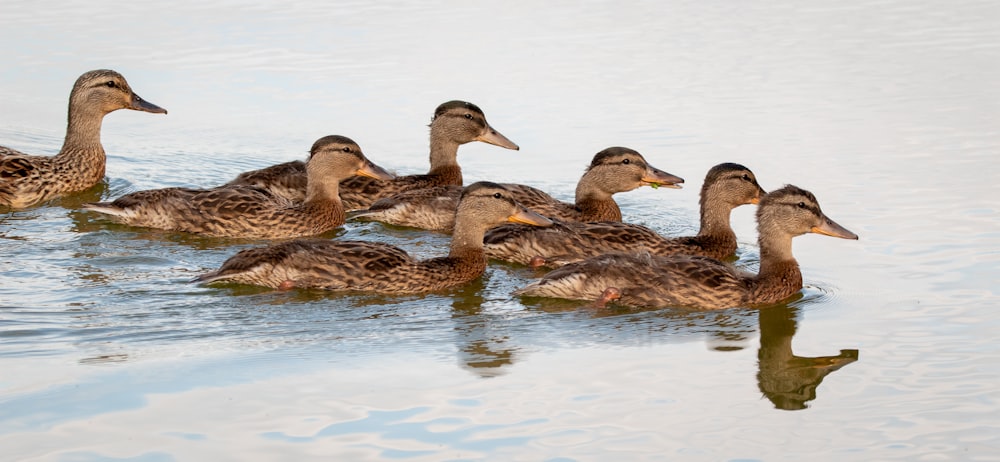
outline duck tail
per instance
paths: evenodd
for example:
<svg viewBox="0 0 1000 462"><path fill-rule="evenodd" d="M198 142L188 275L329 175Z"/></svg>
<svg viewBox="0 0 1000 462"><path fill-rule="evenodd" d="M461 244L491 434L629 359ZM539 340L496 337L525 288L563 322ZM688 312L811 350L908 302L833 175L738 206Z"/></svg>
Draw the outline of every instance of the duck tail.
<svg viewBox="0 0 1000 462"><path fill-rule="evenodd" d="M108 215L122 217L126 217L129 215L128 210L117 206L112 202L99 202L95 203L84 203L81 207L86 210L94 211Z"/></svg>
<svg viewBox="0 0 1000 462"><path fill-rule="evenodd" d="M210 283L226 277L220 273L221 272L217 270L202 274L188 281L190 283Z"/></svg>
<svg viewBox="0 0 1000 462"><path fill-rule="evenodd" d="M378 210L374 210L370 209L363 209L351 211L346 214L349 221L357 220L358 221L378 221L371 218L371 217L378 214Z"/></svg>

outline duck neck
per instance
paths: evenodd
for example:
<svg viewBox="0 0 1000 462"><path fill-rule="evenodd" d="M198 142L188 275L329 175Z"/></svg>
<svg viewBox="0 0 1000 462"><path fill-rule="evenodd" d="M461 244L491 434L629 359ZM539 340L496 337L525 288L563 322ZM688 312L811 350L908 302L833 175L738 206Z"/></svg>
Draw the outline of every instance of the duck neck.
<svg viewBox="0 0 1000 462"><path fill-rule="evenodd" d="M786 298L802 288L802 275L798 264L792 254L792 236L786 233L778 232L761 227L759 231L760 269L753 282L754 289L753 293L754 303L773 303Z"/></svg>
<svg viewBox="0 0 1000 462"><path fill-rule="evenodd" d="M303 205L313 207L319 207L333 214L335 219L342 223L345 221L346 217L342 202L339 196L339 182L331 176L310 172L307 181L306 196Z"/></svg>
<svg viewBox="0 0 1000 462"><path fill-rule="evenodd" d="M450 250L449 257L479 265L485 266L486 260L483 242L486 229L480 224L473 219L467 219L461 216L457 216L453 232Z"/></svg>
<svg viewBox="0 0 1000 462"><path fill-rule="evenodd" d="M735 234L731 227L730 218L732 208L727 204L720 201L713 201L703 200L700 209L700 227L698 236L704 239L721 243L731 247L735 250L737 243Z"/></svg>
<svg viewBox="0 0 1000 462"><path fill-rule="evenodd" d="M576 207L580 212L580 221L601 221L622 222L622 217L621 210L615 201L611 200L601 200L589 198L577 201Z"/></svg>
<svg viewBox="0 0 1000 462"><path fill-rule="evenodd" d="M72 164L72 168L78 175L98 180L104 177L106 158L101 142L101 130L104 112L98 109L82 104L75 105L71 103L69 107L67 128L63 146L59 153L54 157L57 162L68 164Z"/></svg>
<svg viewBox="0 0 1000 462"><path fill-rule="evenodd" d="M427 175L436 179L435 184L440 186L451 185L461 186L463 183L462 171L458 165L447 166L432 168Z"/></svg>
<svg viewBox="0 0 1000 462"><path fill-rule="evenodd" d="M457 162L457 154L460 143L451 140L439 133L435 131L435 127L431 126L430 154L429 158L430 166L429 175L446 177L449 180L448 184L454 184L461 185L463 180L460 167Z"/></svg>
<svg viewBox="0 0 1000 462"><path fill-rule="evenodd" d="M621 211L611 194L591 184L586 174L577 185L575 196L575 204L581 215L581 221L613 221L620 222L622 219Z"/></svg>

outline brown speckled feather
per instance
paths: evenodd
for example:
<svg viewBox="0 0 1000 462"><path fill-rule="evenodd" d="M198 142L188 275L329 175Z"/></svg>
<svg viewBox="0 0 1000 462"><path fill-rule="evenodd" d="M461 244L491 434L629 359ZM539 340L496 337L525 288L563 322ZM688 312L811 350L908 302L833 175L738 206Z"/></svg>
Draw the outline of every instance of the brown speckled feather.
<svg viewBox="0 0 1000 462"><path fill-rule="evenodd" d="M519 203L549 218L564 221L622 221L621 211L611 195L621 192L629 191L648 184L664 185L678 187L683 180L649 165L639 153L627 148L612 147L598 153L577 185L576 204L565 203L534 187L517 184L504 184ZM382 199L373 204L369 209L356 215L360 219L445 232L450 232L459 189L442 187L423 191L408 192Z"/></svg>
<svg viewBox="0 0 1000 462"><path fill-rule="evenodd" d="M449 101L438 106L430 125L430 169L427 174L420 175L400 176L391 181L377 180L366 178L354 178L346 180L340 185L341 195L346 210L357 210L367 208L376 200L409 190L448 185L462 186L463 180L461 170L457 162L457 152L460 145L474 141L480 141L510 149L518 150L518 146L491 127L487 122L481 109L473 104L461 101ZM282 164L241 174L227 185L249 185L261 187L294 201L301 201L305 194L304 168L301 160Z"/></svg>
<svg viewBox="0 0 1000 462"><path fill-rule="evenodd" d="M621 254L613 253L598 256L563 266L548 273L540 280L515 292L516 295L539 296L586 300L597 300L607 287L616 287L622 292L618 304L637 307L661 307L668 306L710 308L720 308L745 305L748 301L749 286L746 279L740 276L737 270L731 266L708 257L692 256L659 257L646 254Z"/></svg>
<svg viewBox="0 0 1000 462"><path fill-rule="evenodd" d="M448 185L456 186L460 190L462 182L462 175L459 167L457 165L438 168L433 173L417 175L402 176L390 181L384 181L365 178L351 179L342 183L342 196L347 210L358 210L370 206L373 202L382 198L409 191Z"/></svg>
<svg viewBox="0 0 1000 462"><path fill-rule="evenodd" d="M364 157L359 147L349 138L334 135L322 138L313 145L311 158L307 167L309 171L309 194L304 202L294 203L265 189L249 186L229 186L206 190L170 188L132 193L109 203L85 204L83 208L109 214L117 221L131 225L225 237L258 238L283 238L316 235L343 225L345 213L337 195L339 180L352 175L372 175L390 178L381 168L373 165Z"/></svg>
<svg viewBox="0 0 1000 462"><path fill-rule="evenodd" d="M454 225L455 217L454 212L457 208L462 189L464 189L460 186L449 185L405 191L373 202L368 208L353 215L352 218L368 221L379 221L384 223L450 233Z"/></svg>
<svg viewBox="0 0 1000 462"><path fill-rule="evenodd" d="M119 109L128 109L157 113L167 113L163 109L144 100L134 93L122 75L110 70L96 70L85 73L78 78L70 94L67 130L63 146L56 156L31 156L9 148L0 147L0 205L15 208L25 208L64 195L86 190L98 183L104 177L106 158L100 139L101 124L105 115Z"/></svg>
<svg viewBox="0 0 1000 462"><path fill-rule="evenodd" d="M499 223L512 220L530 222L543 226L550 224L547 219L525 209L514 201L502 186L482 181L466 188L458 213L458 220L448 256L419 261L411 258L402 250L385 244L361 241L297 240L240 252L225 262L219 269L196 278L198 282L224 281L280 288L315 288L343 291L362 291L395 294L406 294L430 292L460 285L479 277L486 268L486 259L482 250L482 237L486 229Z"/></svg>
<svg viewBox="0 0 1000 462"><path fill-rule="evenodd" d="M260 238L280 238L320 234L343 224L344 214L342 207L332 201L317 201L301 204L294 204L263 189L246 186L236 186L207 190L172 188L135 192L108 203L84 204L84 209L110 214L115 221L129 225L223 237Z"/></svg>
<svg viewBox="0 0 1000 462"><path fill-rule="evenodd" d="M772 304L787 298L802 289L802 278L798 264L792 256L791 241L794 236L812 232L850 239L858 239L855 235L834 222L824 215L812 194L794 186L787 186L764 196L757 213L761 257L760 270L757 275L746 274L732 266L714 259L698 256L655 256L647 254L607 254L568 264L549 273L539 280L515 292L516 295L551 297L586 300L603 300L609 291L614 293L619 304L640 307L663 307L670 306L711 309Z"/></svg>
<svg viewBox="0 0 1000 462"><path fill-rule="evenodd" d="M734 208L744 204L756 203L764 192L749 169L739 164L724 163L710 169L701 190L701 228L697 236L663 237L645 226L615 222L590 222L578 223L568 222L548 228L531 228L514 225L503 225L488 232L485 238L486 253L491 258L518 263L557 267L589 257L611 252L645 252L655 255L673 255L677 254L698 255L721 259L731 256L737 248L736 236L730 225L730 214Z"/></svg>
<svg viewBox="0 0 1000 462"><path fill-rule="evenodd" d="M291 161L252 171L241 173L232 181L224 186L246 185L267 189L274 194L295 202L304 202L307 184L306 161Z"/></svg>

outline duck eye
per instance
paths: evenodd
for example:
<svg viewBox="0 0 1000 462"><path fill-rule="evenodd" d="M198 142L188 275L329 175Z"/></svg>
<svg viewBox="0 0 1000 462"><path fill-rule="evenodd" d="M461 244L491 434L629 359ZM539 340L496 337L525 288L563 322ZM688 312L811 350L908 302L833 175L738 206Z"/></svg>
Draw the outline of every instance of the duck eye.
<svg viewBox="0 0 1000 462"><path fill-rule="evenodd" d="M805 203L800 201L797 205L800 208L804 209L806 208L806 204Z"/></svg>
<svg viewBox="0 0 1000 462"><path fill-rule="evenodd" d="M352 148L348 146L346 146L342 148L342 151L345 152L349 153L352 152Z"/></svg>
<svg viewBox="0 0 1000 462"><path fill-rule="evenodd" d="M623 160L622 163L623 164L627 165L631 163L630 161L631 160L626 158L626 159Z"/></svg>
<svg viewBox="0 0 1000 462"><path fill-rule="evenodd" d="M473 117L472 114L467 113L463 116L467 119L470 120L472 120Z"/></svg>
<svg viewBox="0 0 1000 462"><path fill-rule="evenodd" d="M749 174L744 174L742 177L743 179L747 181L751 181Z"/></svg>
<svg viewBox="0 0 1000 462"><path fill-rule="evenodd" d="M501 198L502 198L502 194L498 192L493 194L493 197L498 199Z"/></svg>
<svg viewBox="0 0 1000 462"><path fill-rule="evenodd" d="M105 84L106 86L110 88L114 88L116 86L114 81L107 81Z"/></svg>

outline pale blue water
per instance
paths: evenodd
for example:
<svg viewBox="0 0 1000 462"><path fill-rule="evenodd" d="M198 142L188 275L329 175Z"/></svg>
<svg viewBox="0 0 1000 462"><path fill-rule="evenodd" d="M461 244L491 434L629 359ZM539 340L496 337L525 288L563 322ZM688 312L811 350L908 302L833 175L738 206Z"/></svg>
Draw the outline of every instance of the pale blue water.
<svg viewBox="0 0 1000 462"><path fill-rule="evenodd" d="M421 3L268 5L228 2L33 3L8 0L0 8L0 144L33 153L55 154L62 141L68 92L78 74L97 67L120 70L141 96L171 111L167 116L119 111L104 119L108 185L101 193L4 215L0 229L0 459L57 461L286 460L1000 460L1000 349L997 345L1000 227L993 170L999 145L1000 6L992 2L853 1L836 3L744 4L723 2ZM688 180L683 190L640 190L617 196L627 219L673 235L697 230L697 192L707 168L726 160L750 166L767 190L790 182L815 192L827 215L862 237L856 243L809 234L794 243L808 287L789 307L697 313L676 310L595 312L575 302L522 302L509 293L538 275L526 268L493 264L480 281L447 293L413 297L352 296L196 286L186 281L250 244L119 226L77 208L80 202L161 186L216 186L244 170L304 157L313 140L330 133L351 136L377 163L405 174L427 170L427 123L439 102L466 99L482 107L490 123L522 147L517 153L482 144L462 146L459 156L467 182L483 179L533 184L569 200L583 168L597 151L616 144L638 149L655 165ZM349 223L337 237L388 241L423 256L442 254L448 243L443 235ZM734 212L741 264L753 269L757 256L752 207ZM858 358L823 378L816 357Z"/></svg>

